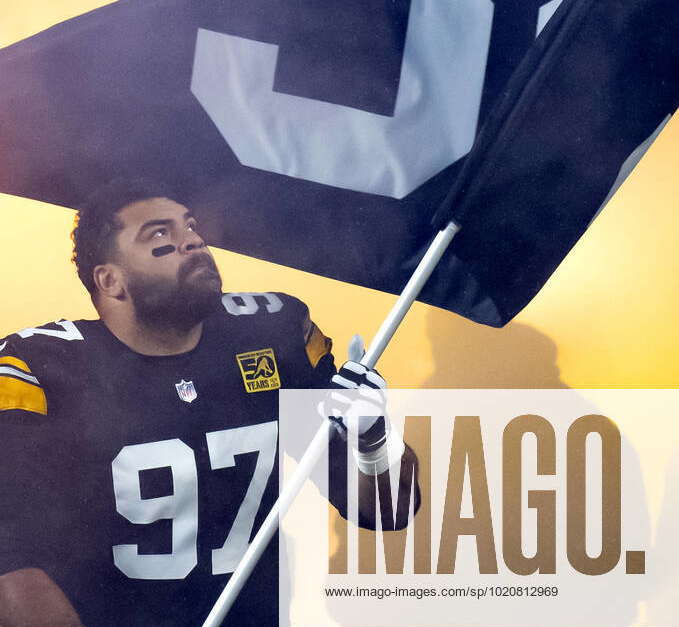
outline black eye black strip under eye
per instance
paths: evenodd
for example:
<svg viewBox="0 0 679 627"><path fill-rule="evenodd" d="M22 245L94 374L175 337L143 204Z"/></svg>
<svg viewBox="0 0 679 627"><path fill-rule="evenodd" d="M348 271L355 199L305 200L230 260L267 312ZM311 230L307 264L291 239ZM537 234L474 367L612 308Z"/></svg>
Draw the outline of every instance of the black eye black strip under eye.
<svg viewBox="0 0 679 627"><path fill-rule="evenodd" d="M176 249L176 247L168 244L154 249L152 251L153 256L156 257L164 256L168 254L173 253Z"/></svg>

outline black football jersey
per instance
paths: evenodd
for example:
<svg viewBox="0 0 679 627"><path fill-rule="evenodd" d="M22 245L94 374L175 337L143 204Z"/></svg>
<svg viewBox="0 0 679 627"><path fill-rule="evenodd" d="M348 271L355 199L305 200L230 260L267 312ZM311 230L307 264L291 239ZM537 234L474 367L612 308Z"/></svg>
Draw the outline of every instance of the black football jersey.
<svg viewBox="0 0 679 627"><path fill-rule="evenodd" d="M0 342L0 574L28 566L43 568L66 593L86 626L127 625L201 625L277 496L278 389L282 387L326 387L334 368L329 341L310 320L306 305L284 293L224 294L224 310L206 319L199 345L185 354L158 357L139 355L117 339L100 320L61 321L21 331ZM226 624L269 626L278 625L278 544L275 538L262 557L233 608Z"/></svg>

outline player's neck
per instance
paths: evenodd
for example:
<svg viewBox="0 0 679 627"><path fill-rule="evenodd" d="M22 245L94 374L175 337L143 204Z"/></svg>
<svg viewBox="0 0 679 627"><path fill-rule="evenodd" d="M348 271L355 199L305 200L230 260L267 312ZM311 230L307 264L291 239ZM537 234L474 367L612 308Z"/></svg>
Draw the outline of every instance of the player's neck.
<svg viewBox="0 0 679 627"><path fill-rule="evenodd" d="M120 319L115 316L107 316L101 319L112 334L132 350L143 355L156 356L165 356L185 353L196 347L202 335L203 323L200 322L188 328L177 328L165 325L161 328L157 326L146 325L130 319Z"/></svg>

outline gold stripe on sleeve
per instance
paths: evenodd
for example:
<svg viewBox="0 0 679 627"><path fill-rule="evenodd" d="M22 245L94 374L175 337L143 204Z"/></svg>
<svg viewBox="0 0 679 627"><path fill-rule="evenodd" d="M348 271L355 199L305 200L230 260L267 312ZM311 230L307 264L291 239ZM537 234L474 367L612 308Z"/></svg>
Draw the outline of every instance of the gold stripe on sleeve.
<svg viewBox="0 0 679 627"><path fill-rule="evenodd" d="M0 357L0 364L7 364L21 369L28 373L31 373L31 371L27 364L23 361L17 358L10 356Z"/></svg>
<svg viewBox="0 0 679 627"><path fill-rule="evenodd" d="M47 405L46 396L42 388L28 382L6 376L0 376L0 410L20 409L44 415L47 415Z"/></svg>

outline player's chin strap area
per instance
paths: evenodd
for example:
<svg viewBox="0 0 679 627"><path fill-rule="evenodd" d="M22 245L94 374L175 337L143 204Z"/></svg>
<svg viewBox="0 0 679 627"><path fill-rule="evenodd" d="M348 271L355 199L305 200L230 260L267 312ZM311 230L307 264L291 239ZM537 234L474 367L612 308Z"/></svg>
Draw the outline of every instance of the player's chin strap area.
<svg viewBox="0 0 679 627"><path fill-rule="evenodd" d="M327 446L329 429L333 428L331 420L323 420L309 447L300 460L296 470L253 539L240 562L205 621L202 627L219 627L278 527L280 518L284 515ZM369 369L373 369L397 329L460 227L451 221L447 226L438 232L392 309L385 319L367 351L360 360L361 364Z"/></svg>

